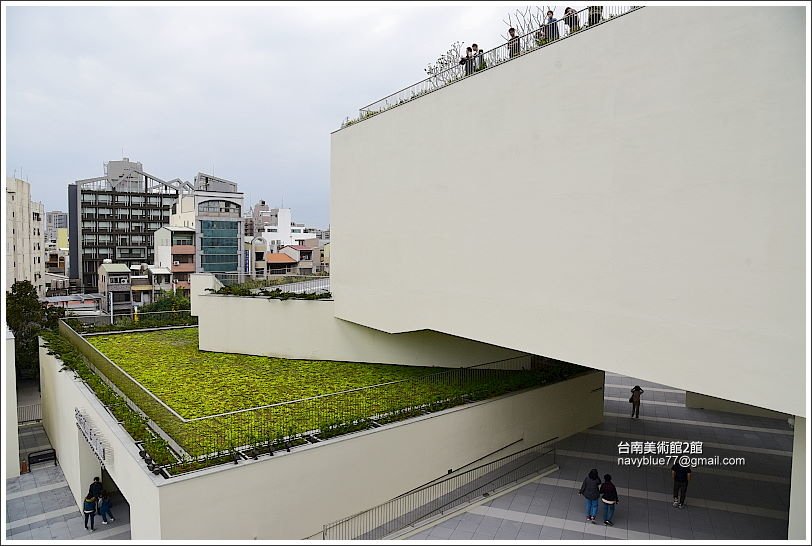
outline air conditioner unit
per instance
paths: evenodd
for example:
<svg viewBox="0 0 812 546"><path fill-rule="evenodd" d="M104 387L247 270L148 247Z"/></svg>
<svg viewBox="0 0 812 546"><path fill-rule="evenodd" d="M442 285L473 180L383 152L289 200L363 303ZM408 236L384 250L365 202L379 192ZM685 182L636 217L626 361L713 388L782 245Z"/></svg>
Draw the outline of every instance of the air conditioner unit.
<svg viewBox="0 0 812 546"><path fill-rule="evenodd" d="M180 261L173 261L173 265L180 265Z"/></svg>

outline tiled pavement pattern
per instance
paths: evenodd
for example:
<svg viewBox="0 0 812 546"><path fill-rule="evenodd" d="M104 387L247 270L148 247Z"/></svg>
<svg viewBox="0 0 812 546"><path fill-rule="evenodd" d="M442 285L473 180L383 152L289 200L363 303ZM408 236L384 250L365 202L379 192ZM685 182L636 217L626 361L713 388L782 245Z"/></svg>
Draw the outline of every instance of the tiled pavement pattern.
<svg viewBox="0 0 812 546"><path fill-rule="evenodd" d="M60 466L55 466L52 460L33 465L31 472L6 480L5 502L6 506L6 539L19 540L124 540L130 540L129 507L120 496L114 496L112 510L116 520L104 526L99 516L95 518L96 531L92 533L84 528L84 518L70 491ZM41 424L20 428L22 446L24 438L34 438L33 442L44 442L45 449L50 446Z"/></svg>
<svg viewBox="0 0 812 546"><path fill-rule="evenodd" d="M411 540L568 540L634 539L639 540L695 539L760 539L787 540L789 481L791 471L792 431L787 421L683 407L686 393L666 386L606 373L604 423L558 443L556 461L561 469L544 477L537 477L508 492L469 506L465 510L399 536ZM618 441L703 441L703 456L745 457L746 465L734 467L698 467L693 469L684 509L676 509L672 505L672 481L669 467L629 467L617 465ZM602 525L603 509L600 505L596 524L586 523L584 501L576 492L590 468L597 468L601 476L610 473L621 497L615 513L613 528ZM637 383L644 389L639 419L630 419L629 391Z"/></svg>

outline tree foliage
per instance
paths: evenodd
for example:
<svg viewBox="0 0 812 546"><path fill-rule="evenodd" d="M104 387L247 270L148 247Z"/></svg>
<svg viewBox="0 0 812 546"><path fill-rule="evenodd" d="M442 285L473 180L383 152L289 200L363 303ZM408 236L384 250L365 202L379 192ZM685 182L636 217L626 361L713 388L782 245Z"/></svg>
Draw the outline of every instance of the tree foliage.
<svg viewBox="0 0 812 546"><path fill-rule="evenodd" d="M167 291L163 291L155 302L141 306L139 309L139 313L167 311L190 310L191 306L190 302L190 298Z"/></svg>
<svg viewBox="0 0 812 546"><path fill-rule="evenodd" d="M15 338L15 366L18 379L35 379L39 377L39 352L38 337L42 329L58 330L58 319L64 316L64 309L53 307L49 308L39 300L36 290L29 280L15 282L10 291L6 293L6 321Z"/></svg>
<svg viewBox="0 0 812 546"><path fill-rule="evenodd" d="M446 52L439 56L435 62L428 65L424 70L428 74L431 79L433 84L438 87L444 85L455 76L454 72L449 70L457 66L463 56L463 42L457 41L451 44L451 46Z"/></svg>

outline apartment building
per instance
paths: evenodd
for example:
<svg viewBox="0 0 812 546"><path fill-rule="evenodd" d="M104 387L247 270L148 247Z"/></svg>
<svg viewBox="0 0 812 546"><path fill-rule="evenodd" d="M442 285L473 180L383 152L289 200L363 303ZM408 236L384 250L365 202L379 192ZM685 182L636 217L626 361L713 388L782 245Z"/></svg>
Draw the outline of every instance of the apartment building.
<svg viewBox="0 0 812 546"><path fill-rule="evenodd" d="M48 211L46 214L46 227L45 232L46 246L49 248L64 248L60 245L59 236L59 230L64 230L65 243L67 241L68 213L60 211Z"/></svg>
<svg viewBox="0 0 812 546"><path fill-rule="evenodd" d="M31 201L31 186L28 182L12 177L6 177L6 227L7 231L6 248L6 290L10 290L14 282L26 280L30 281L41 297L45 295L45 282L44 278L45 268L45 215L43 203Z"/></svg>
<svg viewBox="0 0 812 546"><path fill-rule="evenodd" d="M113 263L108 259L98 268L98 291L101 296L100 303L101 310L105 313L117 315L130 314L132 310L133 302L131 280L131 270L127 265L119 263Z"/></svg>
<svg viewBox="0 0 812 546"><path fill-rule="evenodd" d="M159 267L168 269L171 274L170 282L174 291L179 290L188 294L189 286L189 275L195 272L196 264L196 228L170 225L162 227L154 233L155 247L155 264Z"/></svg>
<svg viewBox="0 0 812 546"><path fill-rule="evenodd" d="M153 234L160 227L169 223L170 208L180 196L192 191L191 185L178 179L166 181L145 172L140 162L132 162L126 157L119 161L105 163L103 176L76 181L68 186L70 259L69 263L70 277L81 281L84 291L91 292L98 289L98 269L106 258L128 266L154 262L154 247Z"/></svg>
<svg viewBox="0 0 812 546"><path fill-rule="evenodd" d="M181 196L176 204L172 206L169 225L193 228L195 235L195 272L243 272L245 266L243 250L244 238L244 220L242 213L244 194L238 191L237 183L203 173L198 173L195 178L192 192Z"/></svg>

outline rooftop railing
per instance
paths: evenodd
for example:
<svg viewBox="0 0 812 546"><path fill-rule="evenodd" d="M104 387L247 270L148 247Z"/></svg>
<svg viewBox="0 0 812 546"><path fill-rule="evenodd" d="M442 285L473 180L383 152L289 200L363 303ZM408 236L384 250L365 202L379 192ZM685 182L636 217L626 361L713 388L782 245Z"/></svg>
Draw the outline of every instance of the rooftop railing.
<svg viewBox="0 0 812 546"><path fill-rule="evenodd" d="M558 22L545 25L531 32L511 39L504 44L473 57L467 58L465 62L431 76L423 80L364 107L359 110L359 118L343 122L341 129L382 112L410 101L476 74L579 33L636 10L644 6L627 6L611 5L609 6L591 6L575 13L563 16Z"/></svg>

